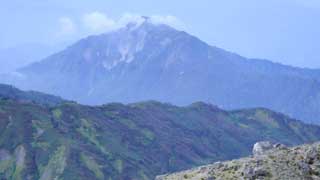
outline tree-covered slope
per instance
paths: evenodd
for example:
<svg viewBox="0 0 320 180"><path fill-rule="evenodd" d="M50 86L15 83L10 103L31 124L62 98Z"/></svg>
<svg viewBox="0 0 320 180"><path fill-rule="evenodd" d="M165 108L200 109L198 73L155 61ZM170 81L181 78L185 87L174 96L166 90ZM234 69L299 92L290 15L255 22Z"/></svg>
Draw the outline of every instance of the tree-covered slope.
<svg viewBox="0 0 320 180"><path fill-rule="evenodd" d="M85 106L73 103L66 103L53 107L40 106L36 104L8 99L1 99L0 104L0 179L64 179L68 180L77 179L134 179L138 180L151 179L157 175L185 169L221 160L236 158L250 154L252 146L256 141L267 140L281 142L285 144L292 145L320 140L320 126L307 125L277 113L264 109L254 109L229 112L221 110L214 106L202 103L197 103L184 107L180 107L154 102L146 102L127 105L119 104L111 104L95 107Z"/></svg>
<svg viewBox="0 0 320 180"><path fill-rule="evenodd" d="M62 98L55 96L33 91L22 91L12 86L3 84L0 84L0 99L10 99L19 101L30 102L36 103L40 105L51 106L55 106L65 101Z"/></svg>

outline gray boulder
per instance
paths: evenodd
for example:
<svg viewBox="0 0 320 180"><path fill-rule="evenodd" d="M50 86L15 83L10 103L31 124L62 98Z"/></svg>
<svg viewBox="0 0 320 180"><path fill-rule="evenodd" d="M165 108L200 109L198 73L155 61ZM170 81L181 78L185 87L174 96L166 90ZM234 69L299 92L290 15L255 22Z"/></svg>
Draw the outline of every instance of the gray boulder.
<svg viewBox="0 0 320 180"><path fill-rule="evenodd" d="M275 148L274 144L268 141L261 141L263 142L258 142L255 144L254 144L252 152L254 156L259 156L264 154L265 152Z"/></svg>

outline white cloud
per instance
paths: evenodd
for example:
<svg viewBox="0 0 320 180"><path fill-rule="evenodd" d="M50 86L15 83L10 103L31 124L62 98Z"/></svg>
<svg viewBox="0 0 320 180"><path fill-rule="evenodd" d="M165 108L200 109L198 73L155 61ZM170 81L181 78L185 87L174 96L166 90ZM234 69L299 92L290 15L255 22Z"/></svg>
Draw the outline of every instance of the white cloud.
<svg viewBox="0 0 320 180"><path fill-rule="evenodd" d="M151 17L151 21L155 24L164 24L177 28L184 28L184 25L177 17L169 15L165 16L154 15L152 16Z"/></svg>
<svg viewBox="0 0 320 180"><path fill-rule="evenodd" d="M176 17L171 15L161 16L163 15L153 15L149 17L150 22L154 24L165 24L173 27L179 29L184 29L185 27L184 23ZM131 22L139 24L143 23L145 20L142 15L128 13L124 13L118 21L119 27L122 27Z"/></svg>
<svg viewBox="0 0 320 180"><path fill-rule="evenodd" d="M129 23L134 23L138 25L142 24L145 20L145 18L139 14L129 13L125 13L118 18L110 18L107 14L97 11L84 14L81 18L74 21L68 17L63 17L59 19L59 31L57 37L65 39L66 38L75 38L88 35L104 33L116 30L120 28L124 27ZM169 15L164 16L158 15L153 15L149 17L150 22L154 24L166 24L175 28L180 29L184 29L185 27L184 25L177 17Z"/></svg>
<svg viewBox="0 0 320 180"><path fill-rule="evenodd" d="M69 18L67 17L63 17L59 19L59 24L60 28L58 32L58 36L63 36L74 35L72 34L76 33L76 27L75 23Z"/></svg>
<svg viewBox="0 0 320 180"><path fill-rule="evenodd" d="M145 20L141 15L129 13L124 13L119 19L117 22L118 26L119 27L123 27L125 26L129 23L133 23L140 24L144 22Z"/></svg>
<svg viewBox="0 0 320 180"><path fill-rule="evenodd" d="M126 26L129 23L135 23L139 25L145 21L145 17L144 19L142 15L130 13L125 13L117 19L109 17L104 13L96 11L94 12L85 14L82 21L85 28L91 32L89 33L100 33L112 31ZM184 29L184 25L177 17L169 15L165 16L155 15L151 16L150 17L150 22L156 24L166 24L173 27L180 29Z"/></svg>
<svg viewBox="0 0 320 180"><path fill-rule="evenodd" d="M90 30L90 31L98 33L105 32L112 30L113 30L116 28L117 24L113 19L108 17L106 14L99 12L95 11L97 12L88 13L83 16L83 20L84 26Z"/></svg>

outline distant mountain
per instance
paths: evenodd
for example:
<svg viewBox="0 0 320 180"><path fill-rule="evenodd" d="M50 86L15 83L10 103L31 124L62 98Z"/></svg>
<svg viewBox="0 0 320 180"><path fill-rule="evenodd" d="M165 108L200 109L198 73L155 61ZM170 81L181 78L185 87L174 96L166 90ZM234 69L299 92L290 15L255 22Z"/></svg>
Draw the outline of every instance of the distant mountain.
<svg viewBox="0 0 320 180"><path fill-rule="evenodd" d="M1 84L0 85L0 99L9 99L17 101L35 103L39 105L50 106L55 106L66 101L59 97L54 96L45 94L43 93L32 91L27 91L29 92L23 91L22 91L12 86Z"/></svg>
<svg viewBox="0 0 320 180"><path fill-rule="evenodd" d="M204 166L181 172L157 177L156 180L201 180L226 179L230 180L247 179L258 179L297 180L307 179L314 180L320 179L320 143L313 144L309 144L291 148L281 146L272 148L264 152L260 155L226 162L219 162L210 165Z"/></svg>
<svg viewBox="0 0 320 180"><path fill-rule="evenodd" d="M152 179L157 175L181 170L217 161L231 159L249 155L253 144L258 141L267 140L292 145L320 140L320 126L306 125L299 121L293 120L281 114L264 109L253 109L234 111L224 111L212 105L201 103L195 103L185 107L181 107L155 102L145 102L126 105L120 104L110 104L102 106L91 107L68 102L55 106L48 107L19 100L19 98L4 98L0 94L0 137L0 179L65 179L69 180L90 179L144 180Z"/></svg>
<svg viewBox="0 0 320 180"><path fill-rule="evenodd" d="M86 104L103 104L107 102L122 102L127 103L148 100L154 100L181 105L189 104L195 101L203 101L212 103L226 109L231 109L263 107L287 114L293 117L307 122L320 123L320 70L302 69L274 63L269 61L248 59L207 44L193 36L165 25L156 25L147 21L141 24L130 24L126 27L113 32L83 39L66 49L39 62L35 63L7 76L2 76L2 82L11 83L22 89L35 90L57 95Z"/></svg>

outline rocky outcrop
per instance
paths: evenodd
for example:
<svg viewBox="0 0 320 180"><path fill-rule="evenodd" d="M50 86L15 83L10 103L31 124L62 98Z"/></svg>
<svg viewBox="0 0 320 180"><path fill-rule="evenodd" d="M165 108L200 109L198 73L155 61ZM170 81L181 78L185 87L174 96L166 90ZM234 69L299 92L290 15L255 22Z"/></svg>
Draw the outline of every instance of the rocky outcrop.
<svg viewBox="0 0 320 180"><path fill-rule="evenodd" d="M221 162L206 166L199 167L194 169L167 175L159 176L155 180L187 180L185 179L194 180L230 180L235 179L252 180L257 179L276 180L280 179L287 180L287 179L294 180L298 180L311 179L320 180L320 143L316 143L311 145L304 145L292 148L288 148L280 144L273 144L269 142L259 142L254 145L253 152L254 156L250 157L221 163Z"/></svg>
<svg viewBox="0 0 320 180"><path fill-rule="evenodd" d="M263 142L258 142L254 144L252 152L255 157L262 155L266 152L272 149L276 148L280 149L282 148L286 148L286 146L282 144L274 144L268 141L261 141Z"/></svg>
<svg viewBox="0 0 320 180"><path fill-rule="evenodd" d="M264 142L259 142L255 144L254 143L253 151L252 151L254 156L258 156L263 154L267 151L273 148L273 144L271 142L267 141L262 141Z"/></svg>

